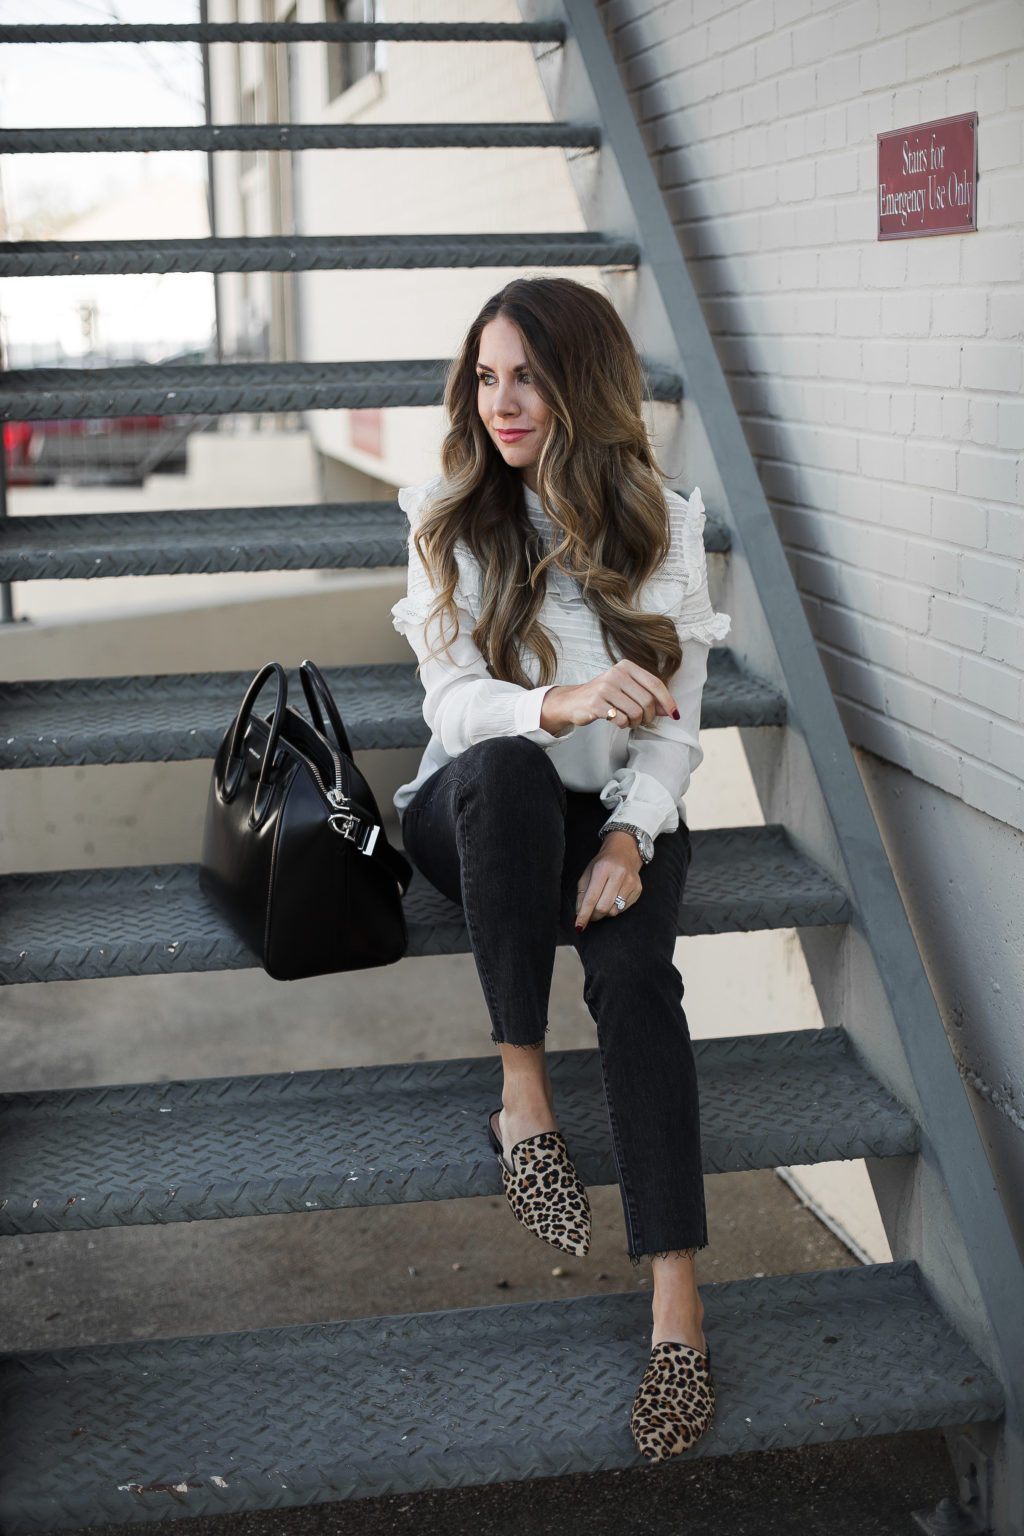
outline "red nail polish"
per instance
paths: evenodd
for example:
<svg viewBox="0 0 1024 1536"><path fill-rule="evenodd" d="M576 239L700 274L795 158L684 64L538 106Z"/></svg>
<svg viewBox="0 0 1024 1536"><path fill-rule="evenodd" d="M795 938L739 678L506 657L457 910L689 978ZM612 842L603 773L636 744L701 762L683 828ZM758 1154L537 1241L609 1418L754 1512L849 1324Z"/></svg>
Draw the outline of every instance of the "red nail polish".
<svg viewBox="0 0 1024 1536"><path fill-rule="evenodd" d="M575 931L578 933L584 932L583 925L578 922L575 925Z"/></svg>
<svg viewBox="0 0 1024 1536"><path fill-rule="evenodd" d="M678 710L674 710L672 715L673 719L678 720L680 719L680 714Z"/></svg>

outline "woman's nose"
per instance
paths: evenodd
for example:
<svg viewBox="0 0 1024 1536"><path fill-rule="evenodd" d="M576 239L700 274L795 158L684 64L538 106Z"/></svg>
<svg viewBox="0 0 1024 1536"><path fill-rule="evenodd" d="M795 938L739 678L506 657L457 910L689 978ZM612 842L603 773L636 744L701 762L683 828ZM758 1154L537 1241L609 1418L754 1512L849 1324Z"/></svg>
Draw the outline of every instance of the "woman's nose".
<svg viewBox="0 0 1024 1536"><path fill-rule="evenodd" d="M505 415L518 413L519 408L514 389L509 383L499 383L497 387L497 396L495 404L495 409L498 414Z"/></svg>

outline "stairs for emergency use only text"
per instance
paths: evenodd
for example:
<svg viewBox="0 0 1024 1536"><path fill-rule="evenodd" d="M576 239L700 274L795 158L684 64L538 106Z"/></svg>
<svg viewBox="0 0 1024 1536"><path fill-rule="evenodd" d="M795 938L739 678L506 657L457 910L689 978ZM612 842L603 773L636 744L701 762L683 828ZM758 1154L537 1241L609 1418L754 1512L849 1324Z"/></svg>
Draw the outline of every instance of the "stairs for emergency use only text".
<svg viewBox="0 0 1024 1536"><path fill-rule="evenodd" d="M1021 1472L1024 1324L1022 1274L956 1069L746 444L592 0L522 0L523 24L308 24L0 26L0 42L194 40L510 41L534 48L553 122L0 131L0 152L256 148L564 146L590 233L8 244L0 250L2 274L508 265L613 268L608 284L648 361L651 397L676 404L676 447L710 509L706 545L723 563L721 606L734 617L729 649L714 652L704 703L704 727L739 726L768 825L698 833L680 934L797 927L827 1028L711 1041L698 1047L708 1172L867 1157L894 1254L893 1263L716 1285L704 1289L718 1394L717 1420L694 1454L706 1456L945 1426L975 1529L1024 1536ZM0 1523L6 1533L256 1509L639 1464L626 1422L632 1386L644 1359L650 1295L641 1293L38 1352L1 1362ZM497 1193L500 1179L477 1125L498 1081L491 1059L14 1094L3 1097L0 1229L11 1234L196 1220ZM0 524L0 581L178 572L402 565L406 527L395 505L355 504L7 519ZM11 875L0 881L5 983L251 966L252 961L199 893L194 864ZM31 370L0 376L2 420L437 404L442 392L442 361ZM241 694L241 673L5 683L0 767L208 758ZM337 668L331 675L356 748L416 746L425 738L412 665ZM567 1051L552 1057L565 1128L588 1183L615 1181L594 1051ZM417 878L407 901L413 956L467 949L462 913Z"/></svg>

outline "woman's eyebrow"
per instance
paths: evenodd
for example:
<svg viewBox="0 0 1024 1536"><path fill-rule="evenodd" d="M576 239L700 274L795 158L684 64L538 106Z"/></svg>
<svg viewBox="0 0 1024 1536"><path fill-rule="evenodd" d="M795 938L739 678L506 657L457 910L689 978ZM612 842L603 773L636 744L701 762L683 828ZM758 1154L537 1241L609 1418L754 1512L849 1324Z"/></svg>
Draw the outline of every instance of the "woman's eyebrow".
<svg viewBox="0 0 1024 1536"><path fill-rule="evenodd" d="M499 371L491 365L481 360L477 362L475 366L477 371L483 371L493 373ZM517 373L530 371L530 366L525 360L515 365L514 365L511 371Z"/></svg>

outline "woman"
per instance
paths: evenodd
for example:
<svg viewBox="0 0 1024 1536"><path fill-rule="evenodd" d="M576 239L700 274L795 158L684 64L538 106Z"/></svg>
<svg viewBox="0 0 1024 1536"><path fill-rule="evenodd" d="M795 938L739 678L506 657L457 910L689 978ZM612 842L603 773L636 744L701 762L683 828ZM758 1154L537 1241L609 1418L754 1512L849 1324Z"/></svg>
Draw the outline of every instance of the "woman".
<svg viewBox="0 0 1024 1536"><path fill-rule="evenodd" d="M681 810L691 771L701 760L698 726L709 644L725 635L729 621L710 610L703 545L701 500L666 492L642 422L642 368L624 325L603 295L567 279L513 281L481 309L449 374L441 478L399 496L412 524L408 595L392 612L418 657L431 738L416 778L396 795L407 850L430 882L462 905L504 1073L502 1104L486 1125L512 1210L527 1228L562 1250L583 1256L590 1245L590 1206L558 1128L543 1048L555 946L568 933L584 964L586 1001L595 1018L630 1255L650 1258L653 1274L652 1356L634 1401L630 1424L640 1450L657 1460L690 1446L710 1424L714 1400L693 1256L706 1242L696 1074L673 956L677 916L691 848Z"/></svg>

